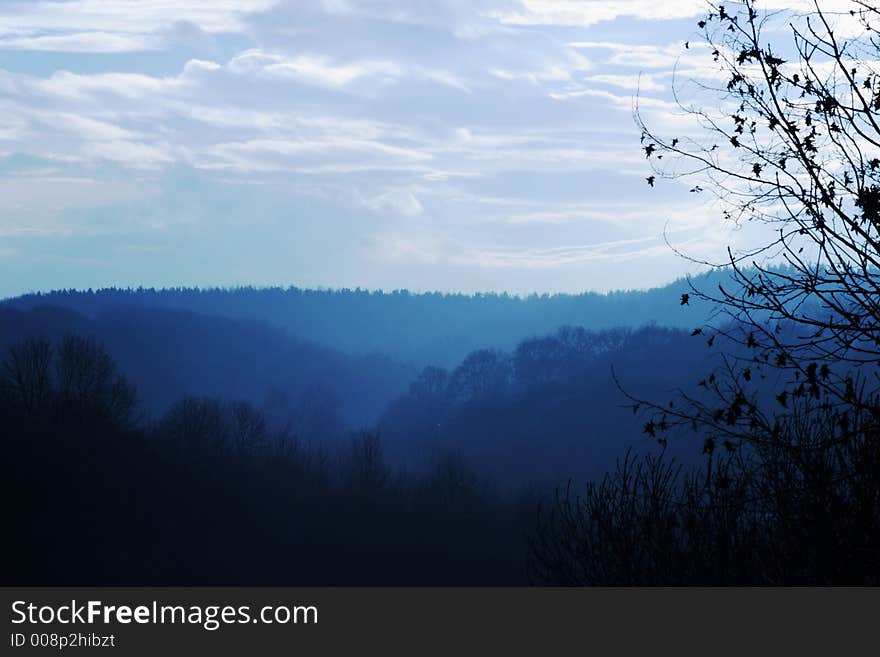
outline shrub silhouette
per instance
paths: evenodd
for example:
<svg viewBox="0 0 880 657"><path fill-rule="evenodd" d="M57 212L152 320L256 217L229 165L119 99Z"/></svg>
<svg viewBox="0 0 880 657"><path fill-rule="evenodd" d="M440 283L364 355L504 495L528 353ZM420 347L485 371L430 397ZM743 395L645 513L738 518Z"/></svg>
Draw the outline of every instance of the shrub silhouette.
<svg viewBox="0 0 880 657"><path fill-rule="evenodd" d="M684 468L666 455L626 456L615 471L577 495L569 485L543 511L530 542L530 573L534 581L550 585L877 585L880 579L880 437L871 423L854 429L844 438L829 441L839 417L796 413L793 420L780 425L778 440L722 456L714 455L703 468Z"/></svg>

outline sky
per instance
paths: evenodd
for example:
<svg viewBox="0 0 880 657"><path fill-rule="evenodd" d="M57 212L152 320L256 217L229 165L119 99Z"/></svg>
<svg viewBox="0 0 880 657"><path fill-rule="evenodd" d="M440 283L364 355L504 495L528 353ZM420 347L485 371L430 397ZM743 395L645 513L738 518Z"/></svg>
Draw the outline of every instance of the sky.
<svg viewBox="0 0 880 657"><path fill-rule="evenodd" d="M661 181L652 190L632 111L636 92L647 124L664 134L687 129L671 94L672 82L706 67L710 52L700 47L696 20L706 11L702 0L68 0L49 2L4 0L0 10L0 297L38 290L115 286L268 285L460 291L567 292L653 287L695 270L666 244L709 259L740 238L710 199L687 193L692 181Z"/></svg>

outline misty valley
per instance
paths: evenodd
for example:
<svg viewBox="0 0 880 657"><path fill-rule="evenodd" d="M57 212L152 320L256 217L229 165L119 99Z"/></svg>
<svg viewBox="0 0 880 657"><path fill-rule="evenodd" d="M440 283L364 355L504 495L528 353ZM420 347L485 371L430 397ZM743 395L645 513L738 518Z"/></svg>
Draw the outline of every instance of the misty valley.
<svg viewBox="0 0 880 657"><path fill-rule="evenodd" d="M5 432L4 485L12 505L10 522L31 538L12 544L7 581L126 584L505 584L754 583L774 567L778 576L811 582L814 574L791 557L804 532L816 529L806 524L783 540L768 525L767 511L742 505L744 491L755 482L754 447L715 444L704 431L645 416L638 399L658 400L672 411L680 388L709 400L715 369L733 355L752 360L746 342L719 352L714 339L698 328L712 308L682 290L717 281L715 272L647 292L536 297L394 294L288 289L71 291L11 298L0 305L0 347L5 355L0 401ZM758 384L757 397L775 404L771 385ZM753 561L754 550L762 543L773 563ZM733 426L739 403L735 399L724 421ZM774 459L758 468L781 467Z"/></svg>
<svg viewBox="0 0 880 657"><path fill-rule="evenodd" d="M0 347L4 354L3 415L7 429L5 485L11 495L24 490L15 522L27 524L35 541L20 543L16 571L30 581L180 583L346 583L527 584L528 541L542 504L570 480L580 485L613 469L629 448L656 453L612 378L612 371L645 393L662 394L706 357L685 331L651 323L653 308L668 306L667 316L675 319L676 285L649 293L531 298L263 290L207 290L62 292L9 299L0 306ZM639 319L645 325L602 328L613 312Z"/></svg>

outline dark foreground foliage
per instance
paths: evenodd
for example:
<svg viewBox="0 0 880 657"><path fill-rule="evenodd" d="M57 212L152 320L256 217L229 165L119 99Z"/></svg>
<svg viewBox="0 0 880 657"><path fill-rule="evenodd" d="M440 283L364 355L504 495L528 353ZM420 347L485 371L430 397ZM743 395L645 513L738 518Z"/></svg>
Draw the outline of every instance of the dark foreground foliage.
<svg viewBox="0 0 880 657"><path fill-rule="evenodd" d="M802 422L787 422L774 442L745 446L723 456L710 455L706 467L686 470L662 454L637 458L628 453L615 471L580 494L567 487L547 506L530 545L532 579L549 585L872 585L880 584L880 434L871 418L841 433L833 412L822 416L802 413Z"/></svg>
<svg viewBox="0 0 880 657"><path fill-rule="evenodd" d="M136 395L102 347L88 339L68 337L55 344L35 339L18 344L4 361L0 402L7 536L3 578L5 584L408 584L668 585L673 584L877 584L880 579L880 441L872 422L850 424L842 434L838 418L807 413L782 427L775 442L711 451L703 467L678 466L667 454L627 455L616 471L579 493L571 486L541 503L536 494L501 495L454 455L439 459L433 471L414 476L395 473L383 461L381 440L374 434L350 435L344 445L315 447L275 428L251 404L204 398L183 398L158 421L147 423L136 414Z"/></svg>
<svg viewBox="0 0 880 657"><path fill-rule="evenodd" d="M283 432L275 432L250 404L185 398L150 427L136 418L133 392L102 349L91 341L70 337L57 344L32 340L17 346L6 361L0 405L6 545L2 577L3 584L169 584L318 584L524 584L525 533L534 516L530 504L503 499L452 456L440 461L433 473L413 479L394 474L383 462L379 438L370 434L356 436L337 450L312 447Z"/></svg>

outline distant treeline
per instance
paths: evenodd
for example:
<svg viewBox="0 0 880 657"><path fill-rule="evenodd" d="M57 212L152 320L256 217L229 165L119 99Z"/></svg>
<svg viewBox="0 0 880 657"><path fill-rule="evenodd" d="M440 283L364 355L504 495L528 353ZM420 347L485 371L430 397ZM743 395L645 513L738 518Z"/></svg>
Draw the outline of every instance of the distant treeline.
<svg viewBox="0 0 880 657"><path fill-rule="evenodd" d="M704 320L709 310L695 299L686 310L679 307L678 298L689 289L684 279L658 289L625 292L518 296L503 294L473 294L410 293L404 290L385 293L362 290L310 290L297 288L157 289L104 289L93 291L59 291L43 294L30 294L3 302L6 306L23 309L48 304L64 307L92 317L117 308L170 308L211 315L262 320L288 330L297 337L351 353L378 353L420 366L431 365L453 367L472 351L485 348L512 350L523 339L547 334L566 324L596 330L653 324L690 329ZM725 273L716 272L697 277L699 285L709 290L727 279Z"/></svg>

